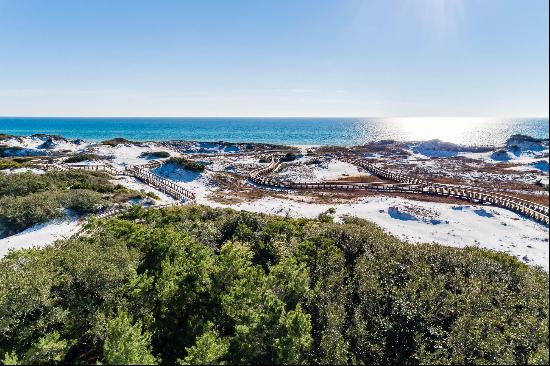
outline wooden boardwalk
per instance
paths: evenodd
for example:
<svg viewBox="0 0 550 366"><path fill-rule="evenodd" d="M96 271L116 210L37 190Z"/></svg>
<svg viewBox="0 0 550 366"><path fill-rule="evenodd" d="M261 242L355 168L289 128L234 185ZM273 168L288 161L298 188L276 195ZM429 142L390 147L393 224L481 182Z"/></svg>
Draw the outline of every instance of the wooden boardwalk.
<svg viewBox="0 0 550 366"><path fill-rule="evenodd" d="M145 183L156 188L160 191L174 198L179 201L195 201L195 195L190 191L180 186L175 182L169 179L160 176L151 172L148 168L134 167L126 169L127 175L131 175L139 179Z"/></svg>
<svg viewBox="0 0 550 366"><path fill-rule="evenodd" d="M50 164L44 165L45 169L48 170L65 171L71 169L75 169L89 171L104 171L114 175L124 175L134 177L168 195L179 201L184 201L195 202L195 194L188 190L180 186L175 182L169 179L160 176L150 171L150 170L160 166L160 162L154 161L148 164L128 166L123 169L117 169L109 165L103 164L92 165L82 164Z"/></svg>
<svg viewBox="0 0 550 366"><path fill-rule="evenodd" d="M336 183L314 182L297 182L277 180L266 176L280 168L280 160L273 155L268 166L254 170L249 175L249 180L259 185L282 188L297 189L320 190L364 190L382 192L392 192L426 194L433 195L448 196L483 204L488 204L507 209L524 215L544 224L549 225L549 207L501 193L480 189L474 187L445 184L432 182L389 171L379 167L365 159L344 157L340 158L340 160L362 167L378 177L396 182L397 183Z"/></svg>
<svg viewBox="0 0 550 366"><path fill-rule="evenodd" d="M489 204L523 214L537 221L549 224L549 207L526 200L505 194L469 186L437 183L412 177L402 174L389 171L379 167L372 163L364 159L356 158L343 158L340 160L356 165L365 169L373 174L382 178L387 179L406 184L414 184L419 186L423 193L437 195L450 196L466 200L473 201L485 204Z"/></svg>

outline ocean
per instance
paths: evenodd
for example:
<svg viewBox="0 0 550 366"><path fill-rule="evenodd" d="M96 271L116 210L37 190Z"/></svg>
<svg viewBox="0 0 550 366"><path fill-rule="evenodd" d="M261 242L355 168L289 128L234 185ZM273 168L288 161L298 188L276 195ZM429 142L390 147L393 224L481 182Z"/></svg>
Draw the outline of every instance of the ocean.
<svg viewBox="0 0 550 366"><path fill-rule="evenodd" d="M53 134L75 139L98 140L121 137L133 140L185 140L241 142L257 142L293 145L341 145L345 146L358 145L373 141L384 140L415 141L436 139L459 144L477 146L502 144L513 134L523 134L538 138L549 138L548 118L514 119L476 118L271 118L160 118L150 117L128 118L24 117L0 117L0 133L17 135L46 134Z"/></svg>

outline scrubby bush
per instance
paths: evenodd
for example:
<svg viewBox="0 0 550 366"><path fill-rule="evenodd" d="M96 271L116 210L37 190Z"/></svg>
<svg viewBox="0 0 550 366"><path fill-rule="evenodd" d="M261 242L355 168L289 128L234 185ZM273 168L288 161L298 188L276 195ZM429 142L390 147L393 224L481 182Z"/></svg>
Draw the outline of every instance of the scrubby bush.
<svg viewBox="0 0 550 366"><path fill-rule="evenodd" d="M10 159L16 162L21 164L29 162L34 159L31 157L14 157Z"/></svg>
<svg viewBox="0 0 550 366"><path fill-rule="evenodd" d="M11 169L16 169L22 167L23 164L21 164L13 160L6 160L2 159L1 161L0 159L0 170Z"/></svg>
<svg viewBox="0 0 550 366"><path fill-rule="evenodd" d="M60 202L63 207L74 211L80 214L95 213L102 209L104 209L111 205L109 201L103 199L101 194L95 191L78 189L76 190L72 190L65 192L61 195Z"/></svg>
<svg viewBox="0 0 550 366"><path fill-rule="evenodd" d="M158 195L153 192L150 191L150 192L145 193L146 196L152 198L156 200L158 200L161 198Z"/></svg>
<svg viewBox="0 0 550 366"><path fill-rule="evenodd" d="M4 233L9 234L16 233L36 224L47 221L64 216L58 204L58 198L56 194L48 192L42 192L25 196L15 197L0 197L0 221L6 228Z"/></svg>
<svg viewBox="0 0 550 366"><path fill-rule="evenodd" d="M44 222L63 216L63 209L71 209L79 214L94 213L110 206L114 203L126 202L133 198L144 198L145 194L114 185L109 181L110 177L106 173L98 172L72 171L48 172L44 174L36 174L29 172L8 175L0 174L0 226L5 227L4 234L12 234L21 231L35 224Z"/></svg>
<svg viewBox="0 0 550 366"><path fill-rule="evenodd" d="M81 154L77 154L70 157L65 160L65 163L76 163L86 161L102 160L102 157L96 154L86 153L79 153Z"/></svg>
<svg viewBox="0 0 550 366"><path fill-rule="evenodd" d="M189 159L181 157L172 157L166 161L166 164L173 164L185 169L198 172L203 172L205 169L205 165Z"/></svg>
<svg viewBox="0 0 550 366"><path fill-rule="evenodd" d="M103 352L105 360L108 364L115 365L153 365L157 362L150 352L150 334L146 333L142 335L141 324L139 323L133 325L130 316L122 310L117 317L108 322L107 333L103 347Z"/></svg>
<svg viewBox="0 0 550 366"><path fill-rule="evenodd" d="M144 158L166 158L170 157L170 153L165 151L156 151L152 152L143 152L140 156Z"/></svg>
<svg viewBox="0 0 550 366"><path fill-rule="evenodd" d="M122 138L118 137L120 138L115 138L107 140L102 141L101 144L111 146L116 146L120 144L132 144L133 142L124 138Z"/></svg>
<svg viewBox="0 0 550 366"><path fill-rule="evenodd" d="M510 256L475 248L460 249L435 245L410 245L385 233L377 225L355 218L347 218L343 224L277 217L197 206L153 210L134 207L121 217L93 222L88 228L90 235L59 242L48 248L13 252L0 261L0 360L24 360L33 349L52 349L55 358L37 357L33 362L86 363L125 363L161 361L165 363L286 364L473 364L548 363L548 275L542 270L527 266Z"/></svg>
<svg viewBox="0 0 550 366"><path fill-rule="evenodd" d="M296 160L297 157L295 153L291 152L289 152L285 154L285 156L280 159L283 162L288 162Z"/></svg>
<svg viewBox="0 0 550 366"><path fill-rule="evenodd" d="M35 174L31 172L27 172L16 174L4 175L0 175L0 196L12 195L13 196L20 196L47 190L68 189L88 189L104 193L112 192L116 190L115 186L109 181L110 177L107 173L101 172L88 172L76 170L58 172L48 172L44 174Z"/></svg>

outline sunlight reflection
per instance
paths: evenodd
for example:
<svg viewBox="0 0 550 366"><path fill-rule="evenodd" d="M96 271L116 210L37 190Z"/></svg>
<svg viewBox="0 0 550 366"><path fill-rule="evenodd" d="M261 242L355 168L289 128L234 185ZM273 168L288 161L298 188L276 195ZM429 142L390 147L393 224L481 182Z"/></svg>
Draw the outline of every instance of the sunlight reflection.
<svg viewBox="0 0 550 366"><path fill-rule="evenodd" d="M470 139L485 124L494 122L493 118L473 118L441 117L410 117L406 118L390 118L386 119L386 123L392 125L399 135L408 137L406 139L420 141L438 139L449 142L461 143ZM478 137L483 139L483 135Z"/></svg>

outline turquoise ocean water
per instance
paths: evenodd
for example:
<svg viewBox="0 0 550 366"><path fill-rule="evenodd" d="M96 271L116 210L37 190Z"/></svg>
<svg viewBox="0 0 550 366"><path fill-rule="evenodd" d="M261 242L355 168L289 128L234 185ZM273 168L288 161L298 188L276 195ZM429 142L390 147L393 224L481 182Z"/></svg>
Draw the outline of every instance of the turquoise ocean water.
<svg viewBox="0 0 550 366"><path fill-rule="evenodd" d="M504 143L511 134L524 134L539 138L549 138L548 118L520 119L451 118L260 118L110 118L0 117L0 133L19 135L29 135L38 133L59 135L69 138L77 138L89 140L101 140L116 137L122 137L134 140L176 140L247 142L258 142L297 145L358 145L366 142L389 139L404 141L414 141L436 139L460 144L475 145L498 145Z"/></svg>

